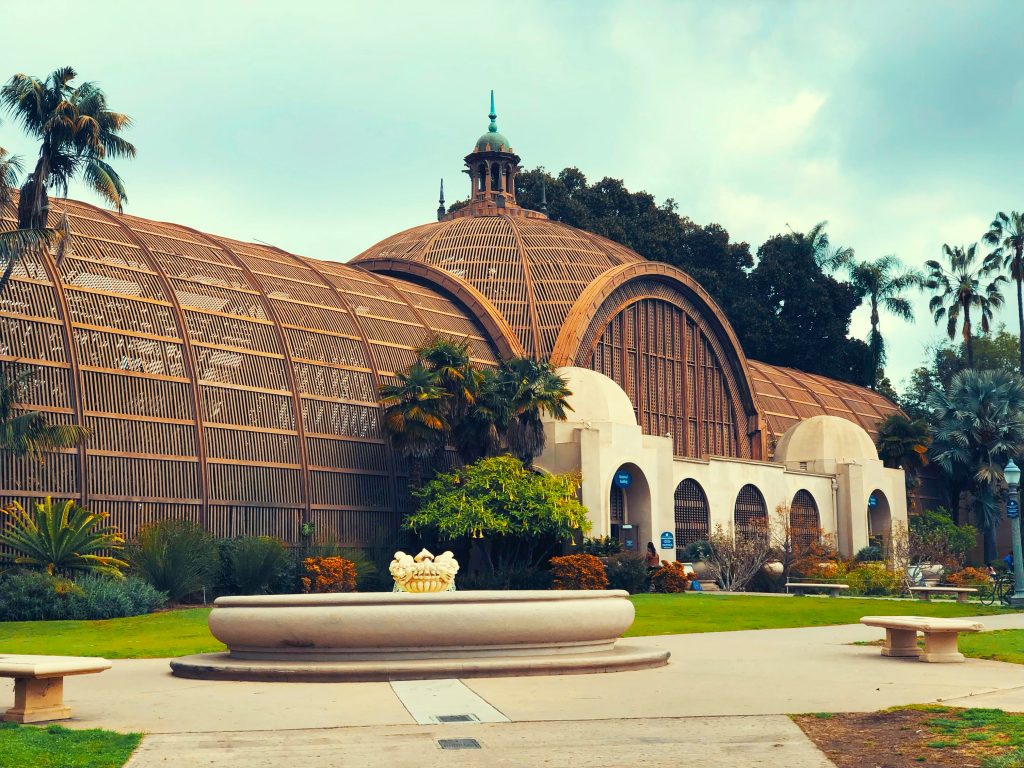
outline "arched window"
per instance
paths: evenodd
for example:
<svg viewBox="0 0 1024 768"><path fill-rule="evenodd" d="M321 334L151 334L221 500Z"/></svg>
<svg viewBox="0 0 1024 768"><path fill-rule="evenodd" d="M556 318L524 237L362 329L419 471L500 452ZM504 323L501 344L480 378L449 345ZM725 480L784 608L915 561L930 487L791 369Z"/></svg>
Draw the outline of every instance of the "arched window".
<svg viewBox="0 0 1024 768"><path fill-rule="evenodd" d="M486 163L480 163L478 166L478 190L483 192L486 188L487 168Z"/></svg>
<svg viewBox="0 0 1024 768"><path fill-rule="evenodd" d="M799 490L795 495L790 506L790 534L794 547L799 551L805 551L820 539L820 524L818 508L812 495L807 490Z"/></svg>
<svg viewBox="0 0 1024 768"><path fill-rule="evenodd" d="M734 520L735 534L738 539L749 538L755 536L766 536L768 531L767 507L763 496L757 487L751 484L747 484L740 489L734 507Z"/></svg>
<svg viewBox="0 0 1024 768"><path fill-rule="evenodd" d="M676 487L674 498L676 553L677 559L683 559L683 549L694 542L707 539L709 535L709 510L706 496L700 484L692 479L685 479Z"/></svg>
<svg viewBox="0 0 1024 768"><path fill-rule="evenodd" d="M491 164L491 191L501 191L501 173L499 165L496 163Z"/></svg>

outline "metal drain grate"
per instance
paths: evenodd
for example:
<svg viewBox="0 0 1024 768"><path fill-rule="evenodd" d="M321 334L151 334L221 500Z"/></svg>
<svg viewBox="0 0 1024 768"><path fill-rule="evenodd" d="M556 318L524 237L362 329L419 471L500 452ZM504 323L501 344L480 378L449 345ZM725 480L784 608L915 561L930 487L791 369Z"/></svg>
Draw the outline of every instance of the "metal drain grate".
<svg viewBox="0 0 1024 768"><path fill-rule="evenodd" d="M475 715L469 714L452 714L450 715L437 715L432 718L439 723L454 723L477 722L479 721Z"/></svg>
<svg viewBox="0 0 1024 768"><path fill-rule="evenodd" d="M468 738L459 738L457 739L440 739L436 741L442 750L447 750L483 749L481 745L476 739Z"/></svg>

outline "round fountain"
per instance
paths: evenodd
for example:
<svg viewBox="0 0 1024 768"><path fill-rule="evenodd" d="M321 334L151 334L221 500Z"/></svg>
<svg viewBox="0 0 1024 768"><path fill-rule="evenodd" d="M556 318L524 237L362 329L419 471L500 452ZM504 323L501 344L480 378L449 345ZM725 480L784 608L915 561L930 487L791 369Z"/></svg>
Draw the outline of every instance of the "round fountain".
<svg viewBox="0 0 1024 768"><path fill-rule="evenodd" d="M390 569L397 583L393 593L343 593L221 597L216 600L208 621L212 634L229 648L227 652L187 656L170 662L174 675L191 678L272 681L362 681L487 676L507 676L609 672L664 665L670 654L666 651L617 643L617 639L634 621L634 608L624 590L453 591L458 565L448 552L435 558L423 551L415 559L399 551Z"/></svg>

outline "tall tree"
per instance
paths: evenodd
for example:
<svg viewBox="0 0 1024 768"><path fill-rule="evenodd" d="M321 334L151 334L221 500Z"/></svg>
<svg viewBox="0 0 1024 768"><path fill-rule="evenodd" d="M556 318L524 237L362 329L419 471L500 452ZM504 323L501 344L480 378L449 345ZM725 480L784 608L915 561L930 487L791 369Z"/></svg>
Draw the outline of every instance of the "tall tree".
<svg viewBox="0 0 1024 768"><path fill-rule="evenodd" d="M505 362L498 373L496 385L508 406L511 416L505 438L509 449L528 468L532 467L533 459L542 452L545 444L542 416L547 415L557 420L564 420L571 409L567 399L572 393L568 390L566 382L549 363L537 361L527 357L519 357Z"/></svg>
<svg viewBox="0 0 1024 768"><path fill-rule="evenodd" d="M380 395L384 409L383 414L384 427L394 447L407 460L412 487L418 487L422 484L424 472L430 461L444 446L449 427L446 417L446 391L439 385L437 375L419 363L415 363L405 372L396 372L396 383L380 386Z"/></svg>
<svg viewBox="0 0 1024 768"><path fill-rule="evenodd" d="M0 91L0 101L31 136L40 142L39 154L35 165L22 187L19 202L19 227L23 229L42 229L47 227L49 206L48 190L53 189L66 197L70 182L78 176L110 205L120 211L126 201L125 189L121 178L108 161L112 159L135 157L136 148L119 134L132 124L128 115L109 110L105 93L94 83L86 82L77 86L71 85L77 74L72 67L62 67L41 80L26 74L16 74Z"/></svg>
<svg viewBox="0 0 1024 768"><path fill-rule="evenodd" d="M73 447L85 439L90 433L84 426L51 423L46 414L26 407L22 404L29 399L28 392L35 378L35 371L30 368L17 368L6 364L0 371L0 449L9 451L16 456L26 456L42 461L44 452L56 449Z"/></svg>
<svg viewBox="0 0 1024 768"><path fill-rule="evenodd" d="M857 261L851 258L845 264L850 277L850 282L857 294L869 303L871 329L869 333L868 346L871 353L871 388L876 389L878 372L886 359L885 342L880 330L880 310L883 309L893 315L908 322L913 322L914 318L911 303L904 295L910 288L920 284L921 278L916 272L906 270L895 255L887 255L875 261Z"/></svg>
<svg viewBox="0 0 1024 768"><path fill-rule="evenodd" d="M989 277L998 266L998 262L990 256L979 264L977 260L977 243L966 247L944 244L942 251L946 265L936 260L926 260L927 274L921 285L934 293L928 305L936 325L946 319L946 332L950 339L955 338L959 324L967 353L968 366L974 368L974 355L972 310L979 319L979 324L983 333L988 333L994 309L1004 304L1000 286L1007 281L1004 275L998 275L988 282Z"/></svg>
<svg viewBox="0 0 1024 768"><path fill-rule="evenodd" d="M1024 443L1024 381L1017 373L965 370L955 375L946 391L934 390L929 397L929 406L935 416L932 427L933 443L929 451L933 461L950 477L964 472L970 477L976 521L983 532L985 562L990 563L997 558L996 533L1001 513L1000 500L1004 484L1003 468L1010 458L1020 459L1021 448Z"/></svg>
<svg viewBox="0 0 1024 768"><path fill-rule="evenodd" d="M827 274L823 266L842 263L835 258L838 250L823 237L822 224L805 233L793 232L772 237L758 249L758 263L750 275L746 308L730 318L740 337L744 350L749 357L773 364L792 367L860 384L868 384L871 380L870 350L862 341L848 337L851 315L860 303L860 298L852 286Z"/></svg>
<svg viewBox="0 0 1024 768"><path fill-rule="evenodd" d="M1021 287L1024 280L1024 213L1012 211L1008 214L999 211L983 239L987 243L996 247L992 255L993 259L1001 260L1002 265L1016 285L1018 322L1019 354L1019 373L1024 374L1024 292Z"/></svg>

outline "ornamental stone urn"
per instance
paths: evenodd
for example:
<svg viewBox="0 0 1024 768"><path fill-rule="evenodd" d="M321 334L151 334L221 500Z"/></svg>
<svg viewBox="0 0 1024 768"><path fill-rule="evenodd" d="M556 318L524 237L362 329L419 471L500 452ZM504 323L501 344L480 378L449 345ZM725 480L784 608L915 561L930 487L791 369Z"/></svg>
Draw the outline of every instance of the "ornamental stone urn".
<svg viewBox="0 0 1024 768"><path fill-rule="evenodd" d="M460 568L451 551L446 551L436 557L425 548L414 557L398 550L388 568L394 579L394 592L425 593L451 591L455 589L454 578Z"/></svg>

